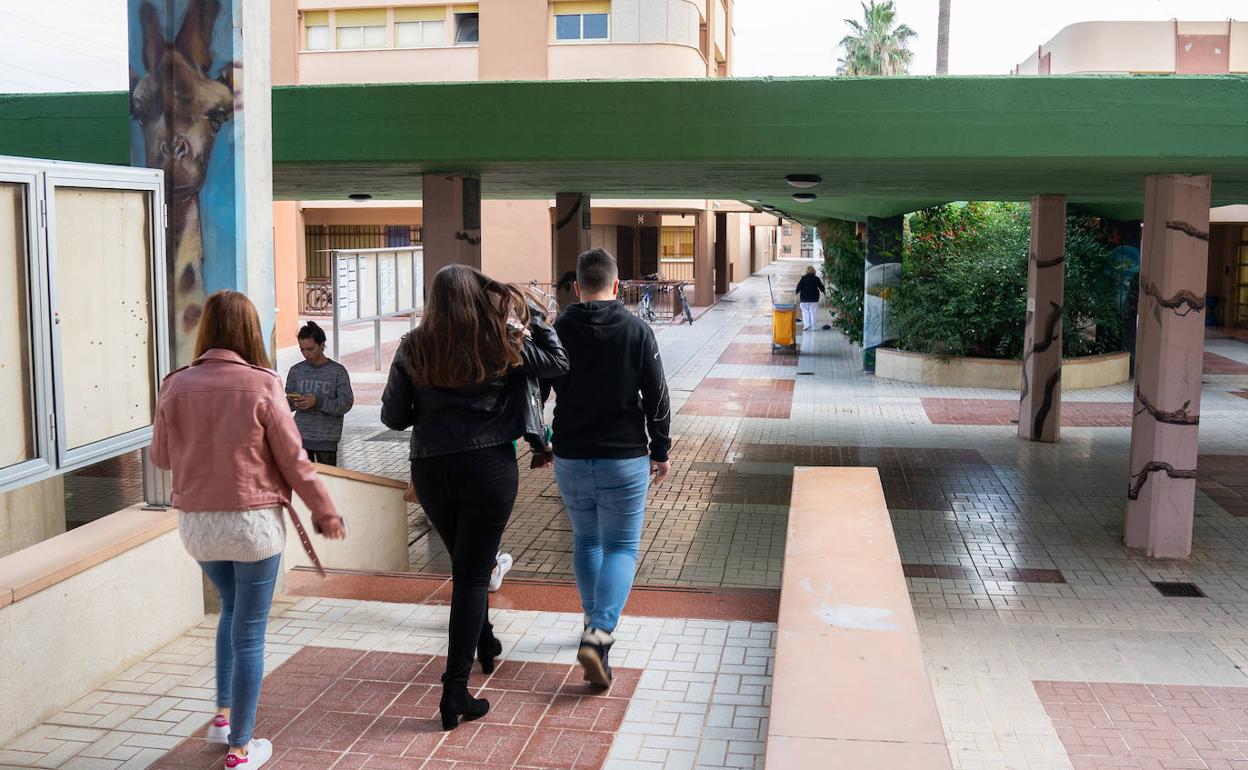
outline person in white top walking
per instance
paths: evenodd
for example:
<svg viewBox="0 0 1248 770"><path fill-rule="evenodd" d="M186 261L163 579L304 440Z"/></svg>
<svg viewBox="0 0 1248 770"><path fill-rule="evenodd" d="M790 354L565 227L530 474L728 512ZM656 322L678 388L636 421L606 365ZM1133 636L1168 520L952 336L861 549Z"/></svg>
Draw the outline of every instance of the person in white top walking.
<svg viewBox="0 0 1248 770"><path fill-rule="evenodd" d="M825 286L816 274L815 266L808 266L805 274L799 281L794 292L799 295L799 301L802 312L803 321L803 331L810 331L814 329L817 323L818 306L822 294L826 292Z"/></svg>

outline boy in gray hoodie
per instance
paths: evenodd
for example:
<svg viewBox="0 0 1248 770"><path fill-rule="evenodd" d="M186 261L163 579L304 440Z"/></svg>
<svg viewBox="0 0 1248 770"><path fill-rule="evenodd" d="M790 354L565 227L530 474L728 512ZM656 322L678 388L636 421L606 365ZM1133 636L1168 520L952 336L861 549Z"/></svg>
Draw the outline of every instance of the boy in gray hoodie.
<svg viewBox="0 0 1248 770"><path fill-rule="evenodd" d="M305 360L293 366L288 374L286 388L288 400L301 434L303 447L313 462L336 466L338 447L341 438L344 415L352 408L354 399L348 372L343 366L325 356L326 334L316 323L309 321L298 333L299 345Z"/></svg>

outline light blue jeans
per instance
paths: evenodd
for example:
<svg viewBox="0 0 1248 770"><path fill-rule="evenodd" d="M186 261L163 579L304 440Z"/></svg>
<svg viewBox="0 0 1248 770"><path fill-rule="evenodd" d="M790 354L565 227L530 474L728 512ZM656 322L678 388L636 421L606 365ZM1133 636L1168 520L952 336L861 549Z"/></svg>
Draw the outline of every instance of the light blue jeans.
<svg viewBox="0 0 1248 770"><path fill-rule="evenodd" d="M649 458L644 456L630 459L555 459L555 477L573 526L573 565L584 612L589 618L589 626L609 632L614 631L634 581L643 526L645 502L649 484Z"/></svg>
<svg viewBox="0 0 1248 770"><path fill-rule="evenodd" d="M264 669L265 631L281 558L280 554L258 562L213 561L199 564L219 592L221 603L221 616L216 639L216 677L219 708L231 707L229 744L236 747L246 746L251 741Z"/></svg>

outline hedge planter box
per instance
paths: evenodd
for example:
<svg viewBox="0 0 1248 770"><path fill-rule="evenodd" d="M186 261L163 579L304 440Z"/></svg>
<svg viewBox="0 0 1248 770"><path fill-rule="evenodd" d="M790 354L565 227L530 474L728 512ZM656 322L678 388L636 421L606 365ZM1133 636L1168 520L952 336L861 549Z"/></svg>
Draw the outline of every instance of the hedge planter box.
<svg viewBox="0 0 1248 770"><path fill-rule="evenodd" d="M878 348L876 363L876 377L928 385L1021 391L1022 381L1021 361L963 357L949 357ZM1062 390L1074 390L1096 388L1122 383L1129 379L1129 355L1125 352L1063 360L1062 371Z"/></svg>

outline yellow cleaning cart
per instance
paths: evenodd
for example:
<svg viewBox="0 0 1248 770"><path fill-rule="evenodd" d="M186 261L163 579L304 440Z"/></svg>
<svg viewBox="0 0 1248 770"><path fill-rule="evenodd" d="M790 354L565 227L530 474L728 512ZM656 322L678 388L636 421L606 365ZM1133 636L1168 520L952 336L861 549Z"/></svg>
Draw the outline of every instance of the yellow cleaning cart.
<svg viewBox="0 0 1248 770"><path fill-rule="evenodd" d="M770 276L768 276L769 293L771 296L773 311L772 352L796 352L797 348L796 323L797 309L796 303L776 303Z"/></svg>

